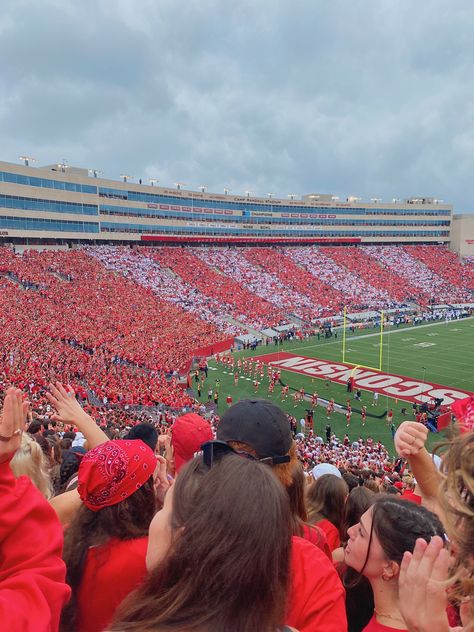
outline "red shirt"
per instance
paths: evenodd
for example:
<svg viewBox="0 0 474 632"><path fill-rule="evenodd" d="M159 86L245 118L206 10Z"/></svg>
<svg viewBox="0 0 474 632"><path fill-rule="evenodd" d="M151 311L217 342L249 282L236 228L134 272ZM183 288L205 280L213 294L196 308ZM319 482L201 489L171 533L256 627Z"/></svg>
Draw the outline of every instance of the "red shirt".
<svg viewBox="0 0 474 632"><path fill-rule="evenodd" d="M395 628L383 625L376 620L375 613L372 618L362 632L402 632L407 629L405 628L401 630L399 628Z"/></svg>
<svg viewBox="0 0 474 632"><path fill-rule="evenodd" d="M119 540L113 537L106 543L100 546L90 548L88 553L83 575L78 592L77 603L77 632L102 632L110 624L116 610L125 597L139 585L146 575L146 569L145 560L148 538L147 536L129 540Z"/></svg>
<svg viewBox="0 0 474 632"><path fill-rule="evenodd" d="M313 525L303 524L302 528L303 532L301 536L304 539L310 542L316 546L325 553L325 554L332 562L332 554L328 544L326 536L323 530L318 527L319 526Z"/></svg>
<svg viewBox="0 0 474 632"><path fill-rule="evenodd" d="M401 496L403 499L414 502L421 505L422 503L422 497L414 493L413 491L409 490L405 490Z"/></svg>
<svg viewBox="0 0 474 632"><path fill-rule="evenodd" d="M292 540L291 571L291 588L287 614L285 624L302 632L347 632L347 622L345 606L345 591L333 564L320 549L304 539L294 536Z"/></svg>
<svg viewBox="0 0 474 632"><path fill-rule="evenodd" d="M331 551L333 551L341 546L340 537L338 529L327 519L323 519L316 523L319 528L325 533L328 544Z"/></svg>
<svg viewBox="0 0 474 632"><path fill-rule="evenodd" d="M58 629L61 610L70 597L70 589L65 583L66 568L62 559L63 535L62 528L54 510L25 475L15 479L11 470L9 460L0 464L0 539L1 553L0 576L0 628L14 632L51 632Z"/></svg>

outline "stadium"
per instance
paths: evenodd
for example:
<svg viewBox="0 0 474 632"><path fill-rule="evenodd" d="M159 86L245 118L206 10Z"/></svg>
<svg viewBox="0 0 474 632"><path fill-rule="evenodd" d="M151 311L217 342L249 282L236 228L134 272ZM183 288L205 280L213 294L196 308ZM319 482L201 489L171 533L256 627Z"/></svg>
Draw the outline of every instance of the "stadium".
<svg viewBox="0 0 474 632"><path fill-rule="evenodd" d="M329 418L336 434L347 433L351 441L370 436L392 447L387 413L392 408L395 427L413 412L412 404L432 410L430 429L436 435L438 414L447 415L453 402L472 393L470 370L474 357L471 316L474 305L474 263L468 217L453 215L452 207L432 198L412 198L385 203L375 198L368 203L352 196L343 201L329 194L308 194L299 199L259 198L183 190L179 183L174 190L149 184L102 180L96 172L60 164L38 167L0 162L0 200L2 312L5 316L1 336L9 381L16 374L36 392L53 380L70 383L84 391L90 404L122 407L165 407L172 416L184 407L203 406L211 413L223 413L229 395L233 401L257 394L282 405L294 419L313 417L303 431L322 430ZM47 369L19 353L26 340L32 351L46 348L57 364L48 363ZM191 376L208 360L210 375L197 392ZM334 377L310 364L312 359L336 362ZM347 378L353 378L350 398L360 389L347 424ZM242 380L235 378L247 358L250 365ZM309 372L296 369L295 359L309 364ZM275 386L270 375L277 366L281 374ZM367 422L362 425L361 406L368 406ZM326 415L329 400L334 400L334 414ZM18 318L6 317L13 304ZM411 382L403 388L395 385L403 378ZM373 406L373 391L381 395ZM219 392L214 400L216 379Z"/></svg>
<svg viewBox="0 0 474 632"><path fill-rule="evenodd" d="M472 186L474 167L473 0L422 2L234 2L157 0L4 0L0 20L0 314L0 632L473 632L474 626L474 216Z"/></svg>

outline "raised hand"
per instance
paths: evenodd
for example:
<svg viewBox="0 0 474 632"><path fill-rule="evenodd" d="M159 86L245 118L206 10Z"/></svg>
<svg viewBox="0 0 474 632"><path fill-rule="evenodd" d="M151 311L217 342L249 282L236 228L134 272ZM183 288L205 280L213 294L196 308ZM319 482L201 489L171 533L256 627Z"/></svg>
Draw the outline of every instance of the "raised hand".
<svg viewBox="0 0 474 632"><path fill-rule="evenodd" d="M46 397L54 408L56 412L52 417L52 419L65 423L76 423L80 422L81 417L87 414L82 408L76 399L74 389L68 384L65 388L60 382L56 382L55 386L52 384L49 385L50 392L46 392Z"/></svg>
<svg viewBox="0 0 474 632"><path fill-rule="evenodd" d="M23 394L21 390L11 387L6 392L3 409L0 419L0 462L8 461L21 445L21 436L24 430L29 402L23 400Z"/></svg>
<svg viewBox="0 0 474 632"><path fill-rule="evenodd" d="M46 393L47 398L56 411L52 418L57 421L65 423L74 423L83 434L87 441L89 449L109 440L107 435L101 430L92 417L85 412L76 399L74 389L68 384L65 388L60 382L56 382L56 385L50 384L50 393Z"/></svg>
<svg viewBox="0 0 474 632"><path fill-rule="evenodd" d="M409 632L449 632L449 626L446 614L447 597L446 592L446 581L448 577L450 558L449 552L445 549L443 540L438 536L434 536L429 543L422 539L417 540L413 553L406 552L401 563L399 581L399 597L401 611Z"/></svg>
<svg viewBox="0 0 474 632"><path fill-rule="evenodd" d="M157 455L157 465L154 474L154 486L156 498L159 504L163 504L165 495L169 488L171 484L168 478L167 469L167 462L165 458L161 455Z"/></svg>
<svg viewBox="0 0 474 632"><path fill-rule="evenodd" d="M412 455L416 455L424 447L428 434L428 429L423 424L413 421L404 421L397 430L394 441L397 454L402 457L406 458Z"/></svg>

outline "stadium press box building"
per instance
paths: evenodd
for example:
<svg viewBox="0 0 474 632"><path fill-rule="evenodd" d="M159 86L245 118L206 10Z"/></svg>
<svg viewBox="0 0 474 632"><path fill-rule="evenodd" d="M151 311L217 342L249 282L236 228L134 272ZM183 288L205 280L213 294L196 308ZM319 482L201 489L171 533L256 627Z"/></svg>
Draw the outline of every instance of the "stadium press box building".
<svg viewBox="0 0 474 632"><path fill-rule="evenodd" d="M376 199L370 202L361 202L359 198L348 198L345 202L329 195L308 194L301 199L284 199L249 197L182 190L97 178L87 170L63 165L36 167L0 162L0 244L40 246L54 246L84 243L95 244L178 244L182 243L241 244L349 244L368 243L399 244L434 243L451 244L452 207L431 198L414 198L386 203Z"/></svg>

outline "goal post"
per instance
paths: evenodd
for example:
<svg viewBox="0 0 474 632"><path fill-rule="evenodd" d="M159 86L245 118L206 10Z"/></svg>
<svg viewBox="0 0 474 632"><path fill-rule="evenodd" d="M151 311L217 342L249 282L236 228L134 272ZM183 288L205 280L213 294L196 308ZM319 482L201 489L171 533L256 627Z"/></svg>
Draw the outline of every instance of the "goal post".
<svg viewBox="0 0 474 632"><path fill-rule="evenodd" d="M353 365L355 370L357 368L365 368L378 371L382 371L383 353L383 332L385 320L385 313L382 309L380 320L380 328L378 336L379 343L378 346L378 367L374 367L356 362L348 361L347 356L347 306L345 306L343 312L343 329L342 352L342 363Z"/></svg>

